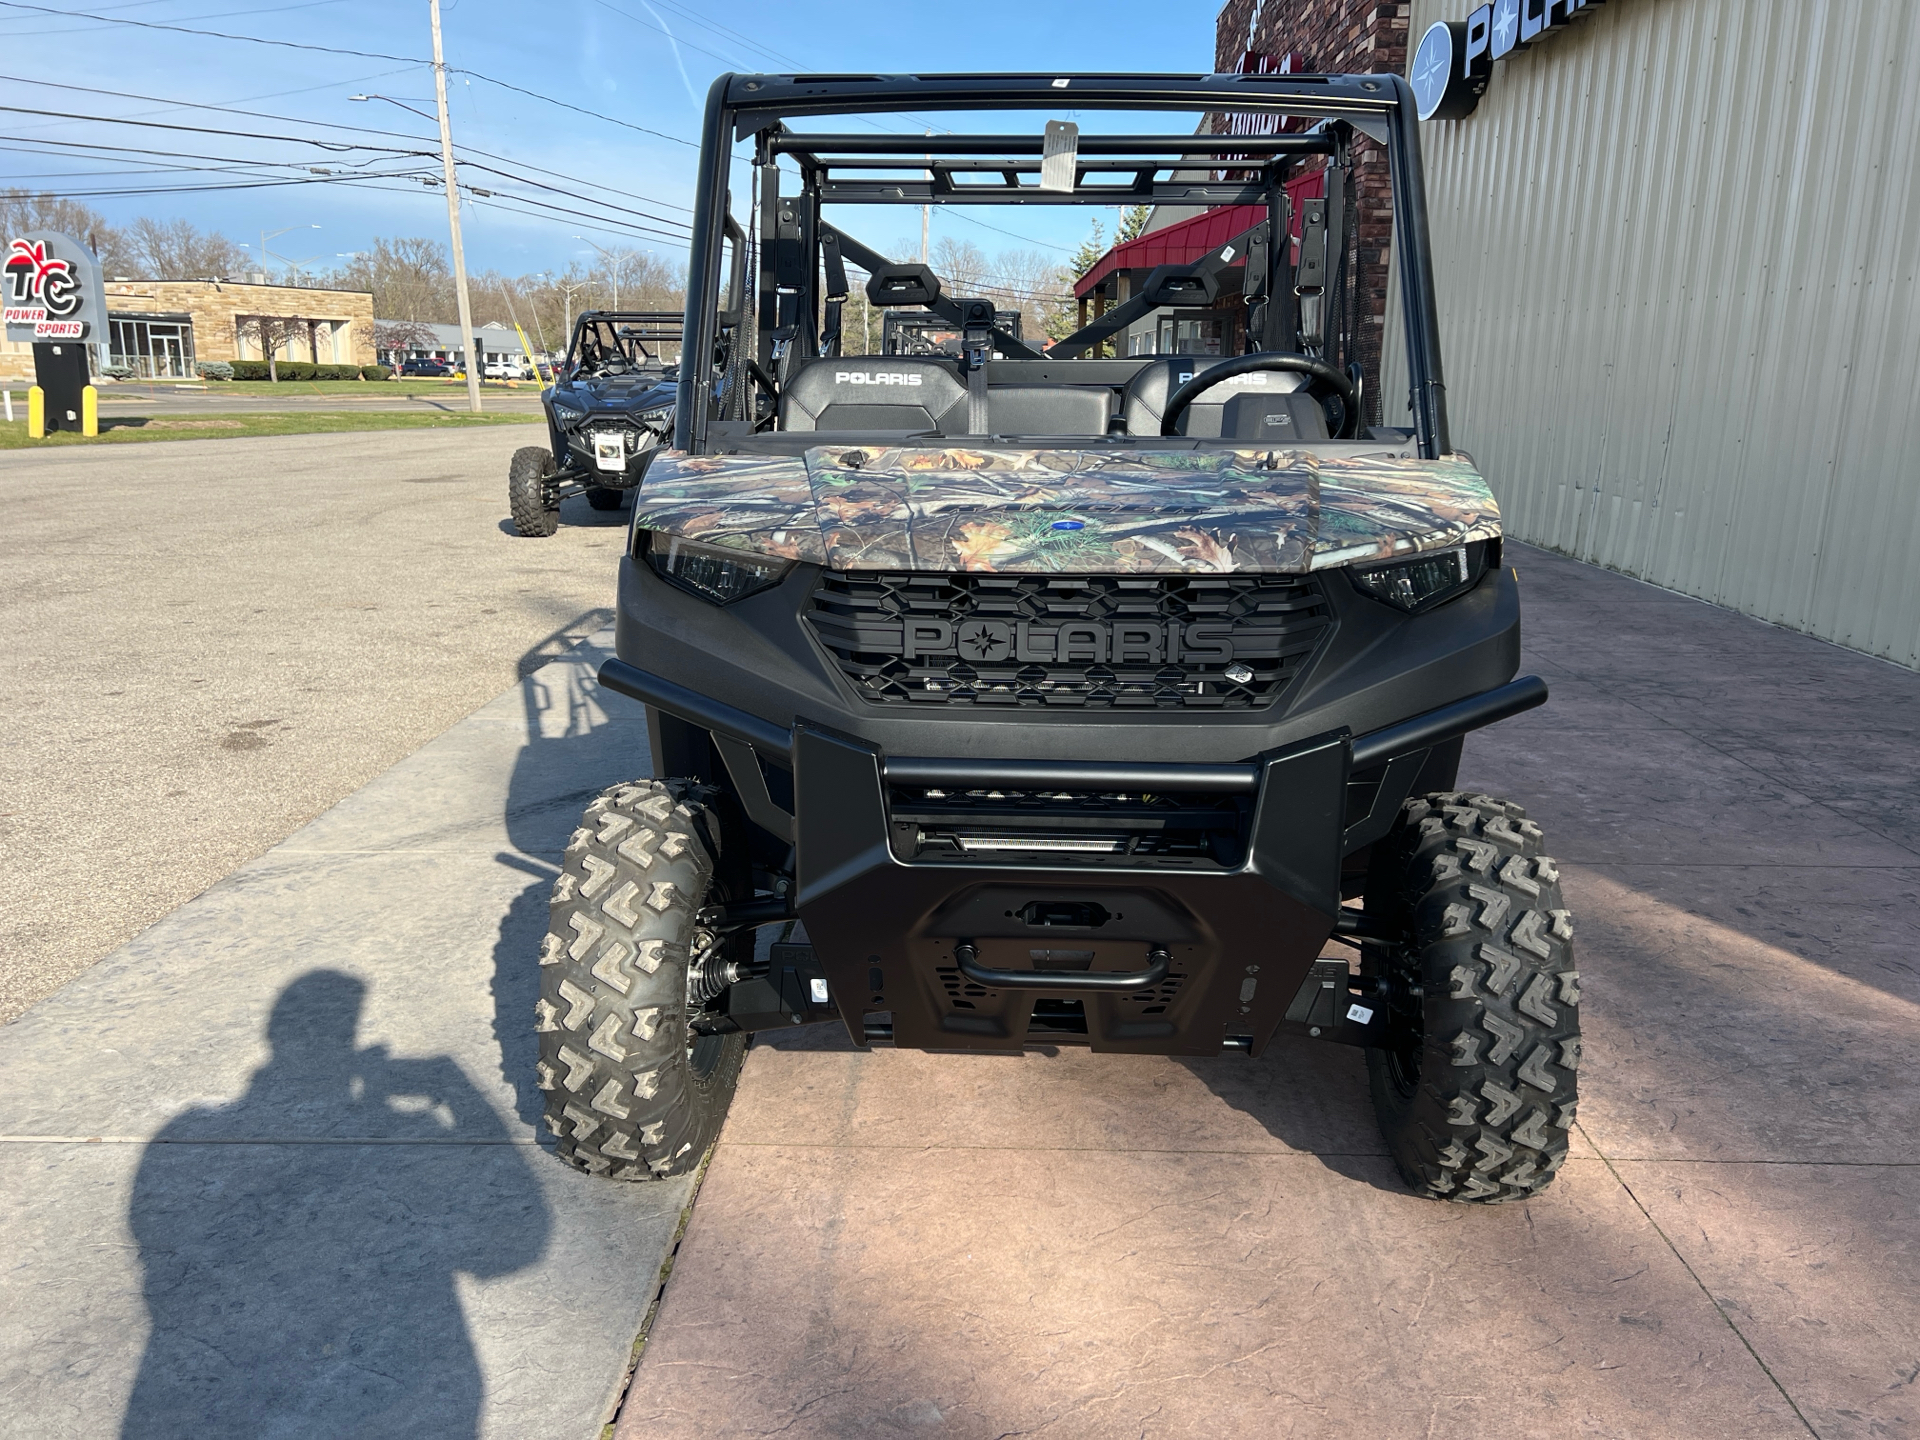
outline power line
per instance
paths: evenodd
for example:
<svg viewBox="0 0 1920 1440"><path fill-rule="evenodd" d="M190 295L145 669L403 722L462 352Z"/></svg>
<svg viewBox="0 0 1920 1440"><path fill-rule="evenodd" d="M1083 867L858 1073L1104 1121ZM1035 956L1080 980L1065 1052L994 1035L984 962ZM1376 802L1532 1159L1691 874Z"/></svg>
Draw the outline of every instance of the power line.
<svg viewBox="0 0 1920 1440"><path fill-rule="evenodd" d="M259 44L283 48L426 65L431 62L414 57L242 35L169 24L67 10L27 3L23 0L0 0L6 8L31 11L66 18L93 20L98 22Z"/></svg>
<svg viewBox="0 0 1920 1440"><path fill-rule="evenodd" d="M283 121L291 117L229 106L152 96L131 92L68 84L1 74L0 80L183 108ZM691 213L691 208L658 198L620 189L604 183L542 167L547 174L595 189L665 208ZM430 138L405 136L388 130L317 119L303 119L299 123L355 133L416 140L423 145L434 144ZM466 155L475 155L509 164L521 162L464 143L459 149ZM134 123L130 117L91 117L103 123ZM60 112L31 112L53 114ZM314 88L333 88L329 85Z"/></svg>
<svg viewBox="0 0 1920 1440"><path fill-rule="evenodd" d="M243 138L280 141L312 145L337 152L348 150L374 150L392 154L437 156L437 152L310 137L270 134L236 137L231 129L186 125L177 123L52 111L38 108L0 105L0 112L27 114L86 122L125 125L217 135L229 138Z"/></svg>
<svg viewBox="0 0 1920 1440"><path fill-rule="evenodd" d="M698 142L691 141L580 107L494 78L477 71L449 67L454 73L465 74L501 88L592 118L696 149L700 148ZM1 4L10 0L0 0Z"/></svg>
<svg viewBox="0 0 1920 1440"><path fill-rule="evenodd" d="M956 210L942 207L941 213L976 225L1003 235L1064 253L1071 253L1071 248L1058 245L1008 231Z"/></svg>
<svg viewBox="0 0 1920 1440"><path fill-rule="evenodd" d="M151 103L167 106L283 121L293 117L202 102L193 102L115 90L9 75L0 75L0 81L5 81ZM401 135L390 130L350 125L339 122L307 119L301 123L357 133L415 140L424 145L435 143L428 138ZM126 123L135 117L87 117L118 123ZM333 82L325 86L311 88L334 88ZM380 72L387 75L401 72ZM31 112L53 114L60 112Z"/></svg>
<svg viewBox="0 0 1920 1440"><path fill-rule="evenodd" d="M686 222L652 214L556 187L512 171L467 160L468 167L608 209L618 210L658 224L686 227ZM85 115L0 105L0 112L24 113L109 124L121 124L234 138L232 131L174 123ZM245 138L312 145L335 155L357 150L374 151L393 156L433 159L433 152L309 137L265 134ZM177 153L111 145L97 142L64 141L35 136L35 142L65 147L161 154ZM289 165L305 162L182 154L182 158L218 160L241 164Z"/></svg>
<svg viewBox="0 0 1920 1440"><path fill-rule="evenodd" d="M84 27L69 26L32 31L6 32L9 39L48 35L84 33ZM183 20L226 18L237 15L255 15L261 12L257 9L252 9L211 13L203 15L176 17ZM305 0L305 3L275 7L275 12L316 8L323 5L344 3L344 0ZM141 23L121 21L116 17L90 17L83 18L110 18L116 23ZM129 6L109 8L133 8Z"/></svg>
<svg viewBox="0 0 1920 1440"><path fill-rule="evenodd" d="M20 0L0 0L0 6L126 26L314 52L387 60L422 66L432 63L421 58L296 42L74 11L62 11ZM699 143L570 104L512 84L474 70L448 66L453 73L464 74L497 86L594 119L697 149Z"/></svg>

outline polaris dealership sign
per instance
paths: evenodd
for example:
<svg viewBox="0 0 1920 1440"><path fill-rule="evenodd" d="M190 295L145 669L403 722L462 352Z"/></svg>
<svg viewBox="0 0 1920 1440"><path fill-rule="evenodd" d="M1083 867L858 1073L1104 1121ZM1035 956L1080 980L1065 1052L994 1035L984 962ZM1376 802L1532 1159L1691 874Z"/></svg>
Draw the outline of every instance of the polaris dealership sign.
<svg viewBox="0 0 1920 1440"><path fill-rule="evenodd" d="M1473 10L1464 21L1436 22L1422 37L1413 57L1410 78L1420 120L1463 118L1474 110L1490 79L1493 62L1555 34L1573 20L1583 18L1605 0L1494 0Z"/></svg>

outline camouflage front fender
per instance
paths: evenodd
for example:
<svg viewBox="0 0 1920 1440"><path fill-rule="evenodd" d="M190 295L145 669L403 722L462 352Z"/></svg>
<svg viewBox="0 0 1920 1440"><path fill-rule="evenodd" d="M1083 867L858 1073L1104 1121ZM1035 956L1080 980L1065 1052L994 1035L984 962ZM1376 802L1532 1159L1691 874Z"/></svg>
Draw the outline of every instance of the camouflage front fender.
<svg viewBox="0 0 1920 1440"><path fill-rule="evenodd" d="M1472 463L1457 455L1434 461L1373 456L1323 456L1307 450L1169 451L930 447L870 448L838 446L808 449L801 455L693 456L679 450L660 453L640 488L636 524L697 540L848 570L1087 574L1300 573L1456 546L1500 535L1498 503Z"/></svg>

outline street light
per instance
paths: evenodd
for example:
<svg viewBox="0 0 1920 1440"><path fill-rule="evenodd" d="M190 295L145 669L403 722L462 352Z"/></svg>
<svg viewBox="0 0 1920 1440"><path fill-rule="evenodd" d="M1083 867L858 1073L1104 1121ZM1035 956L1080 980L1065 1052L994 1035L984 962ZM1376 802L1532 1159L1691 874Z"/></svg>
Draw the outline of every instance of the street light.
<svg viewBox="0 0 1920 1440"><path fill-rule="evenodd" d="M630 258L634 252L629 249L616 252L610 251L583 235L575 234L574 238L590 245L606 260L612 280L613 294L613 309L617 311L619 307L620 267L626 258Z"/></svg>
<svg viewBox="0 0 1920 1440"><path fill-rule="evenodd" d="M267 259L277 259L296 269L318 258L317 256L295 261L289 257L278 255L268 249L267 243L270 239L304 228L318 229L322 228L318 223L304 226L296 225L269 232L262 230L260 234L260 249L261 261L264 270ZM242 242L240 248L253 248Z"/></svg>
<svg viewBox="0 0 1920 1440"><path fill-rule="evenodd" d="M376 93L352 94L347 99L357 102L380 100L393 104L431 122L435 117L414 109L402 99ZM416 103L427 104L432 102L421 100Z"/></svg>

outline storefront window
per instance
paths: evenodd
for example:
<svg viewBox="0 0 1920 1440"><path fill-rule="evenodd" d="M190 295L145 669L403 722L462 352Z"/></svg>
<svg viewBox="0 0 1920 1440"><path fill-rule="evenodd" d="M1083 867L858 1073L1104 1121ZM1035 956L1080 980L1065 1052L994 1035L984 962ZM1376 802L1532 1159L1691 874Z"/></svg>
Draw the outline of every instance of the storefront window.
<svg viewBox="0 0 1920 1440"><path fill-rule="evenodd" d="M1225 354L1227 341L1224 318L1217 316L1196 315L1161 318L1158 323L1157 353L1200 356L1219 356Z"/></svg>
<svg viewBox="0 0 1920 1440"><path fill-rule="evenodd" d="M165 320L110 318L110 364L131 366L141 378L186 378L193 375L195 360L191 320Z"/></svg>

